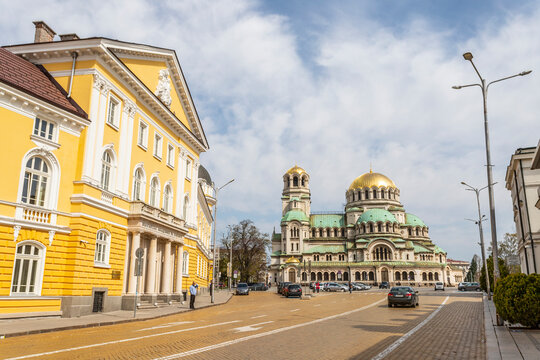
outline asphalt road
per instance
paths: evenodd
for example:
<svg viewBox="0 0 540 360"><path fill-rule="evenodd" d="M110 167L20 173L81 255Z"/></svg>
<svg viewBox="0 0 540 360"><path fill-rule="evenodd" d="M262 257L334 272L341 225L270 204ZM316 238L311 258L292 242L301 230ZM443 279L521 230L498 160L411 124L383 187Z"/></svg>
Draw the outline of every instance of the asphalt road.
<svg viewBox="0 0 540 360"><path fill-rule="evenodd" d="M421 289L419 308L388 308L386 302L387 290L374 290L352 293L322 293L309 300L281 297L274 293L253 292L248 296L235 296L228 304L151 320L103 327L72 330L0 339L0 358L7 359L175 359L179 358L202 359L283 359L287 358L328 359L485 359L482 300L479 294L459 293L455 291L435 292Z"/></svg>

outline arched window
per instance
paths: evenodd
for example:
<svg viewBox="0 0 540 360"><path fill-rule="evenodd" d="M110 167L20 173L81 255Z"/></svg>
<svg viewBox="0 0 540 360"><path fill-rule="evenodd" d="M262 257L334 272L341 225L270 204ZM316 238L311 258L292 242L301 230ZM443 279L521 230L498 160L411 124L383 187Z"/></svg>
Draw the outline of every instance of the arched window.
<svg viewBox="0 0 540 360"><path fill-rule="evenodd" d="M322 281L323 277L321 272L318 272L317 275L317 281Z"/></svg>
<svg viewBox="0 0 540 360"><path fill-rule="evenodd" d="M112 159L111 155L109 151L105 151L103 154L102 158L101 177L101 188L108 190L110 189L111 176L112 168Z"/></svg>
<svg viewBox="0 0 540 360"><path fill-rule="evenodd" d="M366 271L363 271L362 274L362 279L363 281L367 281L368 279L368 275Z"/></svg>
<svg viewBox="0 0 540 360"><path fill-rule="evenodd" d="M377 228L379 229L376 231L381 232L382 232L382 224L380 223L379 222Z"/></svg>
<svg viewBox="0 0 540 360"><path fill-rule="evenodd" d="M187 275L189 270L189 255L188 251L184 251L183 254L182 271L184 275Z"/></svg>
<svg viewBox="0 0 540 360"><path fill-rule="evenodd" d="M99 230L96 237L95 254L94 260L95 264L108 265L109 261L110 243L110 233L105 230Z"/></svg>
<svg viewBox="0 0 540 360"><path fill-rule="evenodd" d="M324 281L329 281L329 274L330 273L326 272L324 274Z"/></svg>
<svg viewBox="0 0 540 360"><path fill-rule="evenodd" d="M44 256L45 248L40 244L33 241L26 241L18 244L16 249L13 272L12 281L11 294L16 295L40 295L43 272Z"/></svg>
<svg viewBox="0 0 540 360"><path fill-rule="evenodd" d="M377 199L378 197L378 192L376 188L373 188L373 199Z"/></svg>
<svg viewBox="0 0 540 360"><path fill-rule="evenodd" d="M336 274L333 272L331 272L330 275L330 279L331 281L335 281L336 279Z"/></svg>
<svg viewBox="0 0 540 360"><path fill-rule="evenodd" d="M429 281L433 281L433 273L430 272L428 275L428 277Z"/></svg>
<svg viewBox="0 0 540 360"><path fill-rule="evenodd" d="M305 180L304 176L301 180L301 185L304 186L305 186Z"/></svg>
<svg viewBox="0 0 540 360"><path fill-rule="evenodd" d="M173 195L172 190L170 184L166 184L164 191L163 204L163 208L165 212L167 212L171 213L172 211Z"/></svg>
<svg viewBox="0 0 540 360"><path fill-rule="evenodd" d="M308 273L304 272L302 274L302 281L307 281L307 274Z"/></svg>
<svg viewBox="0 0 540 360"><path fill-rule="evenodd" d="M155 207L159 207L159 191L160 193L159 186L159 180L157 177L153 177L150 184L150 194L149 201L150 205Z"/></svg>
<svg viewBox="0 0 540 360"><path fill-rule="evenodd" d="M439 281L439 274L438 273L434 273L434 277L435 281Z"/></svg>
<svg viewBox="0 0 540 360"><path fill-rule="evenodd" d="M310 277L310 281L314 281L316 280L316 276L315 272L311 272Z"/></svg>
<svg viewBox="0 0 540 360"><path fill-rule="evenodd" d="M134 177L133 188L133 200L135 201L140 200L144 200L143 196L144 184L144 176L143 172L141 168L138 168L135 173Z"/></svg>
<svg viewBox="0 0 540 360"><path fill-rule="evenodd" d="M354 203L355 199L355 194L353 191L351 195L352 195L352 198L351 198Z"/></svg>
<svg viewBox="0 0 540 360"><path fill-rule="evenodd" d="M416 236L419 236L419 230L420 229L416 228Z"/></svg>
<svg viewBox="0 0 540 360"><path fill-rule="evenodd" d="M312 237L315 237L316 235L316 229L312 229Z"/></svg>
<svg viewBox="0 0 540 360"><path fill-rule="evenodd" d="M322 237L323 235L323 230L321 227L319 230L319 237Z"/></svg>
<svg viewBox="0 0 540 360"><path fill-rule="evenodd" d="M369 191L367 188L364 193L364 198L365 200L369 199Z"/></svg>
<svg viewBox="0 0 540 360"><path fill-rule="evenodd" d="M422 273L422 279L423 281L427 281L427 275L424 271L424 273Z"/></svg>
<svg viewBox="0 0 540 360"><path fill-rule="evenodd" d="M371 271L369 273L369 279L370 281L374 281L374 273L375 272Z"/></svg>
<svg viewBox="0 0 540 360"><path fill-rule="evenodd" d="M24 203L39 206L46 206L46 198L50 175L49 168L44 160L40 157L35 156L29 159L26 164L21 200Z"/></svg>
<svg viewBox="0 0 540 360"><path fill-rule="evenodd" d="M407 277L407 273L408 272L404 271L402 273L402 279L403 281L407 280L408 276Z"/></svg>
<svg viewBox="0 0 540 360"><path fill-rule="evenodd" d="M293 177L293 185L294 187L298 187L298 177L294 176L296 177Z"/></svg>
<svg viewBox="0 0 540 360"><path fill-rule="evenodd" d="M374 228L373 223L369 223L369 232L372 233L374 232Z"/></svg>
<svg viewBox="0 0 540 360"><path fill-rule="evenodd" d="M395 275L395 280L397 281L401 281L401 274L400 272L396 272Z"/></svg>
<svg viewBox="0 0 540 360"><path fill-rule="evenodd" d="M186 194L184 198L183 210L182 215L183 213L184 220L186 220L186 222L188 218L189 204L190 203L189 194Z"/></svg>
<svg viewBox="0 0 540 360"><path fill-rule="evenodd" d="M410 281L414 281L415 279L415 275L413 271L410 271L409 274L409 279Z"/></svg>

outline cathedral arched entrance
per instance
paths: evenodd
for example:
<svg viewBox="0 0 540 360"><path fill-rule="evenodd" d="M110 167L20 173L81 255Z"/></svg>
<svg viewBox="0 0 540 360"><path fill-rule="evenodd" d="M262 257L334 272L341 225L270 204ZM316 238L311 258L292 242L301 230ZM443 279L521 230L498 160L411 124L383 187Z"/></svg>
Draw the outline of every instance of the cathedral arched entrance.
<svg viewBox="0 0 540 360"><path fill-rule="evenodd" d="M289 282L295 282L296 278L296 273L295 269L290 269L288 272L289 278Z"/></svg>
<svg viewBox="0 0 540 360"><path fill-rule="evenodd" d="M389 278L388 269L384 268L382 269L381 270L381 281L385 282L383 281L389 282Z"/></svg>

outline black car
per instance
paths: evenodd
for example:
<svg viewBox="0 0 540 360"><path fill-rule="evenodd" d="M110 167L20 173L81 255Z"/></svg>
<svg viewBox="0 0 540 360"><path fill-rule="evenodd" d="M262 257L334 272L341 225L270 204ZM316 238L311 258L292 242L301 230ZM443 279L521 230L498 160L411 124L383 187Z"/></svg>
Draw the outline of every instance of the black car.
<svg viewBox="0 0 540 360"><path fill-rule="evenodd" d="M290 284L292 283L290 282L281 282L278 284L277 293L279 294L283 294L283 288L289 285Z"/></svg>
<svg viewBox="0 0 540 360"><path fill-rule="evenodd" d="M296 296L301 297L302 295L302 289L300 285L296 284L291 284L286 288L285 293L285 295L287 298L292 296Z"/></svg>
<svg viewBox="0 0 540 360"><path fill-rule="evenodd" d="M393 287L388 294L388 308L397 305L407 305L413 307L419 306L418 292L411 287L407 286L400 286L398 287Z"/></svg>
<svg viewBox="0 0 540 360"><path fill-rule="evenodd" d="M379 289L386 289L390 288L390 286L389 282L385 281L384 281L379 285Z"/></svg>

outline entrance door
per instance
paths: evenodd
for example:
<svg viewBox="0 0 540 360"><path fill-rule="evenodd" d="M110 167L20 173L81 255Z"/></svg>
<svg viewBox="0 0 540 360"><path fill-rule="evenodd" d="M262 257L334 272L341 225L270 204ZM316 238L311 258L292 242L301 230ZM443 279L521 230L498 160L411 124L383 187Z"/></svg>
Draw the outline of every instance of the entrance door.
<svg viewBox="0 0 540 360"><path fill-rule="evenodd" d="M103 291L95 291L94 294L93 308L93 312L102 312L103 310L103 303L105 292Z"/></svg>
<svg viewBox="0 0 540 360"><path fill-rule="evenodd" d="M388 270L386 269L382 269L381 272L381 279L382 277L381 281L385 281L388 282L389 280L388 274Z"/></svg>
<svg viewBox="0 0 540 360"><path fill-rule="evenodd" d="M289 272L289 282L295 282L296 280L296 276L295 271L294 269L290 269Z"/></svg>

